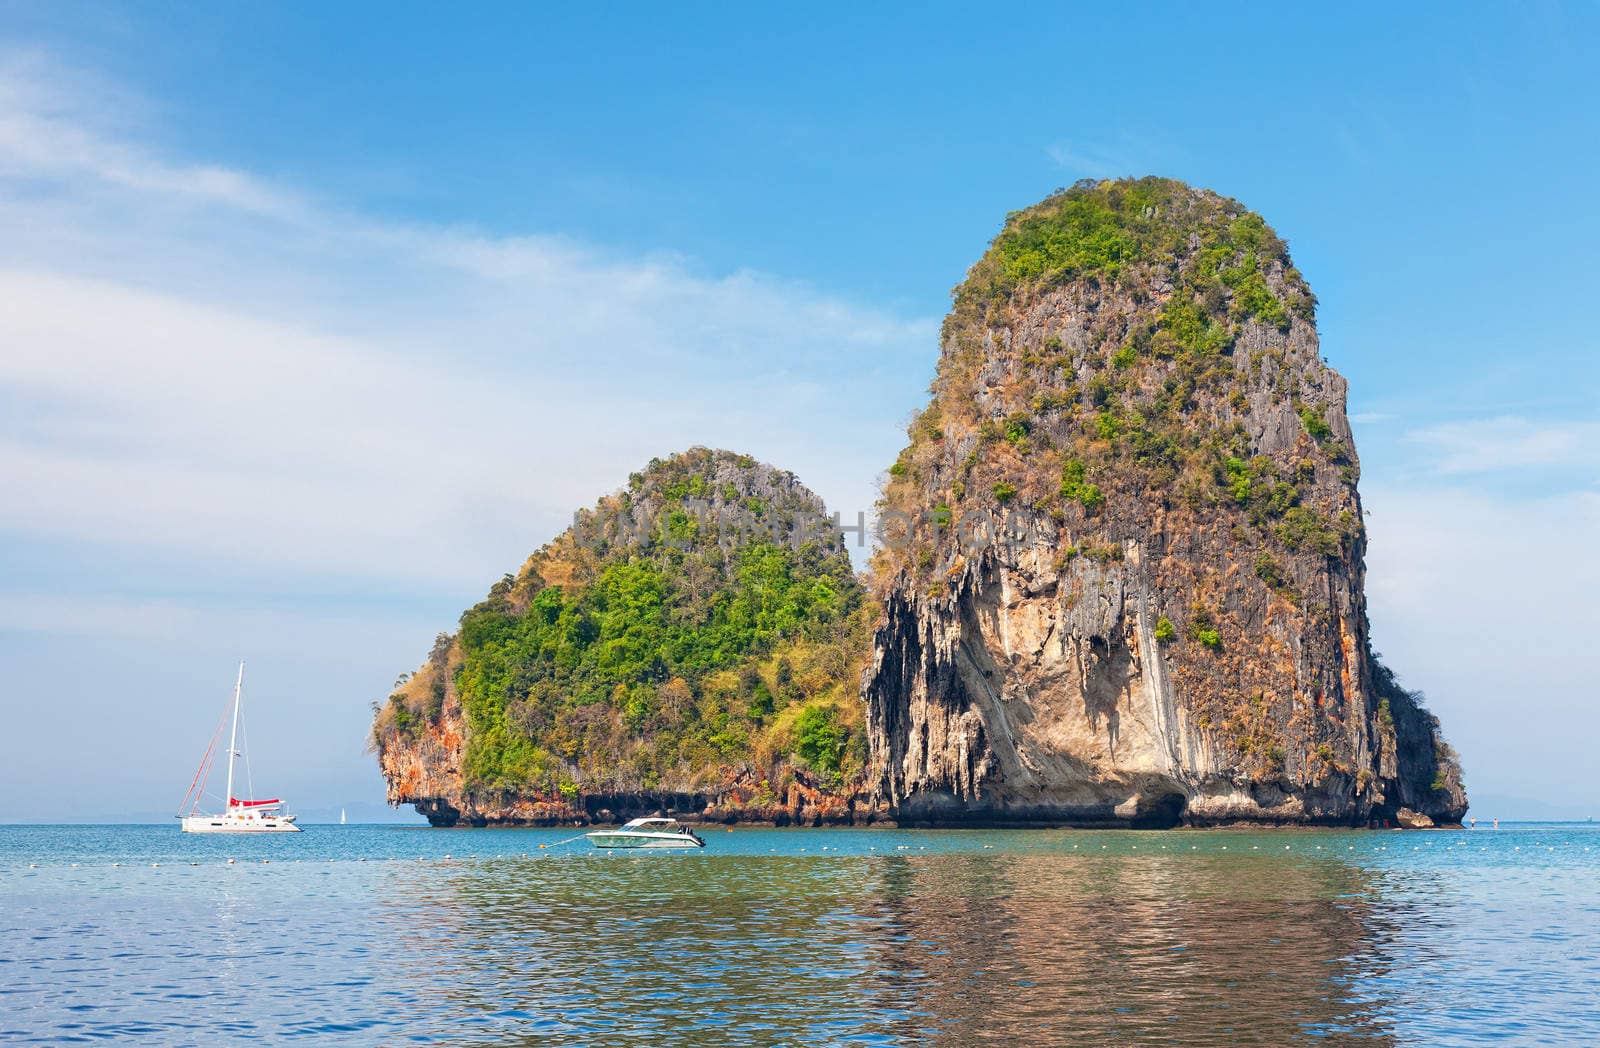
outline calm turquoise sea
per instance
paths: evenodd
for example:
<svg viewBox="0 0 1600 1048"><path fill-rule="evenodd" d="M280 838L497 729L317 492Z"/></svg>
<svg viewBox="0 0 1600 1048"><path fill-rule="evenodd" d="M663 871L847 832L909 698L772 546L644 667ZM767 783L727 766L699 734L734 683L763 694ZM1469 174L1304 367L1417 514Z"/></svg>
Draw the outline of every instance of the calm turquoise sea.
<svg viewBox="0 0 1600 1048"><path fill-rule="evenodd" d="M0 1042L57 1044L81 1040L210 1045L259 1040L361 1045L419 1043L576 1045L1001 1044L1600 1043L1600 831L1586 826L1522 825L1462 832L1204 832L716 830L695 854L597 853L570 831L311 826L300 835L253 839L183 836L172 826L0 826Z"/></svg>

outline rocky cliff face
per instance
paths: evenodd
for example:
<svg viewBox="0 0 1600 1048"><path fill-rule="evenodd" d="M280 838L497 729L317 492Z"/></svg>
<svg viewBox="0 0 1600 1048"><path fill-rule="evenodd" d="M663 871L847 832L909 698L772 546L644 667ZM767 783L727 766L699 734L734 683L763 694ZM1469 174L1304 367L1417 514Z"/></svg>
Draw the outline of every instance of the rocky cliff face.
<svg viewBox="0 0 1600 1048"><path fill-rule="evenodd" d="M577 515L573 526L492 587L486 599L463 614L458 632L439 637L427 661L375 710L373 738L392 804L411 803L436 825L612 822L662 811L712 820L818 824L871 817L858 790L866 755L858 682L866 658L869 615L838 530L817 498L792 475L731 452L695 449L653 462L622 490Z"/></svg>
<svg viewBox="0 0 1600 1048"><path fill-rule="evenodd" d="M875 565L883 608L864 685L871 759L868 783L903 823L1070 823L1084 825L1454 823L1466 809L1457 764L1433 719L1372 655L1363 589L1365 540L1344 380L1320 360L1312 296L1275 233L1238 203L1164 179L1081 184L1013 216L955 295L929 408L918 416L884 493L884 548Z"/></svg>

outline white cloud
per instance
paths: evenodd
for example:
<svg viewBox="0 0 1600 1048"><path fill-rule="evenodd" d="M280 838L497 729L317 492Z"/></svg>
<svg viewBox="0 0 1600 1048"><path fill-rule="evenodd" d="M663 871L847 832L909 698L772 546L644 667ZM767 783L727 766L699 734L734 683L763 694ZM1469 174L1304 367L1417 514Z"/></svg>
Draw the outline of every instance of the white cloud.
<svg viewBox="0 0 1600 1048"><path fill-rule="evenodd" d="M39 417L28 430L0 435L0 478L29 497L0 504L0 525L10 530L92 542L175 549L199 559L371 576L436 578L486 571L484 531L507 530L527 545L533 531L593 495L549 455L587 425L584 391L553 382L528 391L353 342L144 292L69 278L0 273L0 341L13 348L0 361L0 383L33 405ZM635 419L646 415L645 405L621 398L614 409ZM603 440L587 454L604 456Z"/></svg>
<svg viewBox="0 0 1600 1048"><path fill-rule="evenodd" d="M1547 421L1504 416L1493 418L1441 424L1409 432L1405 439L1431 457L1433 468L1444 475L1470 475L1512 471L1553 469L1588 471L1587 482L1600 481L1600 421Z"/></svg>
<svg viewBox="0 0 1600 1048"><path fill-rule="evenodd" d="M167 159L155 145L116 137L122 96L102 86L75 94L52 85L75 82L38 57L0 62L0 371L0 483L26 496L0 503L0 527L14 535L169 552L200 565L428 581L492 578L650 457L698 443L739 447L791 470L844 510L871 506L873 477L901 440L878 384L892 373L908 406L919 397L936 325L848 302L761 273L701 274L680 258L611 256L559 236L505 236L367 220L238 170Z"/></svg>
<svg viewBox="0 0 1600 1048"><path fill-rule="evenodd" d="M1600 602L1600 561L1593 547L1600 530L1600 495L1585 491L1516 500L1438 486L1401 489L1374 486L1363 493L1371 513L1368 585L1374 644L1409 686L1426 691L1450 738L1464 756L1469 784L1497 794L1552 797L1577 802L1597 799L1591 783L1574 795L1571 769L1591 766L1593 710L1600 693Z"/></svg>

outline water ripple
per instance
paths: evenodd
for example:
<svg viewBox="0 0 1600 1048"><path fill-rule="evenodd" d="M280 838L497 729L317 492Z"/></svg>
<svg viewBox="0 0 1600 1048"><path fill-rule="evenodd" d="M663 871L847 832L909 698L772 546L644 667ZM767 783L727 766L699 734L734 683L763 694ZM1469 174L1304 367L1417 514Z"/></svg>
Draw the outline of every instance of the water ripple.
<svg viewBox="0 0 1600 1048"><path fill-rule="evenodd" d="M561 831L424 832L383 828L314 829L290 841L215 841L147 827L5 827L0 840L0 1039L30 1044L115 1039L164 1044L210 1044L247 1038L341 1044L412 1042L667 1045L1086 1043L1218 1044L1600 1042L1600 878L1595 877L1600 835L1585 826L1424 835L1368 833L1066 833L740 830L691 855L608 856L559 842Z"/></svg>

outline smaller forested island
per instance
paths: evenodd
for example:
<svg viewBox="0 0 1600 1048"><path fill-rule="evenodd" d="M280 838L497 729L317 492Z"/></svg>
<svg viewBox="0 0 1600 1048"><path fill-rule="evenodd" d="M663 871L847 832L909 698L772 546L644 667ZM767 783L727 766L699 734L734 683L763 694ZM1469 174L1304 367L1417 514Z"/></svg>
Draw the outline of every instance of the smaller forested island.
<svg viewBox="0 0 1600 1048"><path fill-rule="evenodd" d="M872 607L851 567L842 536L821 502L792 475L731 452L698 448L652 462L615 495L607 496L463 615L457 634L440 636L427 662L400 685L378 713L373 731L393 802L412 803L436 822L545 823L619 819L664 808L763 821L852 821L868 754L858 682L868 654Z"/></svg>

